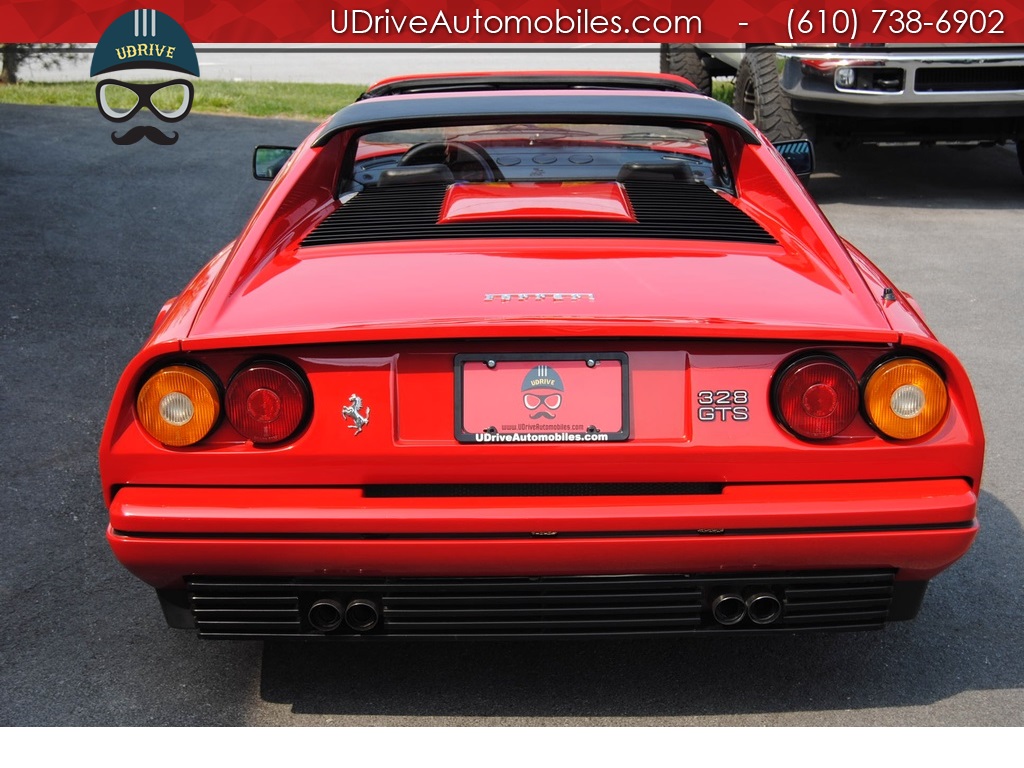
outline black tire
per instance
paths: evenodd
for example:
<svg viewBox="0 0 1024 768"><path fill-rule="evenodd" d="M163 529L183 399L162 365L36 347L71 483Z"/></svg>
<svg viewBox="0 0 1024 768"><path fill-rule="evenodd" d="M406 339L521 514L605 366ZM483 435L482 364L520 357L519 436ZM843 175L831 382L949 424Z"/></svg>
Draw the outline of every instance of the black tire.
<svg viewBox="0 0 1024 768"><path fill-rule="evenodd" d="M1021 172L1024 173L1024 137L1019 137L1016 141L1016 150L1018 162Z"/></svg>
<svg viewBox="0 0 1024 768"><path fill-rule="evenodd" d="M781 89L777 59L774 49L767 47L748 47L736 76L734 98L734 107L738 112L756 125L772 142L813 139L813 124L809 118L800 116L793 111L789 97Z"/></svg>
<svg viewBox="0 0 1024 768"><path fill-rule="evenodd" d="M712 85L712 78L704 59L693 45L685 44L662 44L660 48L661 52L661 72L680 76L690 81L698 90L707 95L711 95Z"/></svg>

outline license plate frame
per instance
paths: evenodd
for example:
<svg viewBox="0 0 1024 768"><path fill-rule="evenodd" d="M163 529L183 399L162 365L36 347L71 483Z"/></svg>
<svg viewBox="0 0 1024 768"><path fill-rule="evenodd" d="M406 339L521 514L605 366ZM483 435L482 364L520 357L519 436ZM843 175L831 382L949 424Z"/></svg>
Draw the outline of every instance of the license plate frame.
<svg viewBox="0 0 1024 768"><path fill-rule="evenodd" d="M455 439L463 444L542 443L566 443L597 444L604 442L619 442L629 439L629 370L627 354L620 352L540 352L534 353L485 353L457 354L454 361ZM540 382L537 387L528 387L530 382ZM485 380L493 375L493 383Z"/></svg>

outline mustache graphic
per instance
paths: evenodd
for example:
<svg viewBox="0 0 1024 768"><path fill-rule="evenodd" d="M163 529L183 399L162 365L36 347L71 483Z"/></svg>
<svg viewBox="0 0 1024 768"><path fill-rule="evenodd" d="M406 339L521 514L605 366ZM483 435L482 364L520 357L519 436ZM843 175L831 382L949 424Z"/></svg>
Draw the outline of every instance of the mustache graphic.
<svg viewBox="0 0 1024 768"><path fill-rule="evenodd" d="M552 413L544 411L539 411L535 413L529 415L531 419L545 418L551 420L555 419L557 417Z"/></svg>
<svg viewBox="0 0 1024 768"><path fill-rule="evenodd" d="M155 143L161 145L172 145L177 142L179 135L176 131L171 135L167 135L157 128L152 126L135 126L125 132L122 136L118 136L116 132L112 132L111 138L114 143L120 145L128 145L136 143L146 138Z"/></svg>

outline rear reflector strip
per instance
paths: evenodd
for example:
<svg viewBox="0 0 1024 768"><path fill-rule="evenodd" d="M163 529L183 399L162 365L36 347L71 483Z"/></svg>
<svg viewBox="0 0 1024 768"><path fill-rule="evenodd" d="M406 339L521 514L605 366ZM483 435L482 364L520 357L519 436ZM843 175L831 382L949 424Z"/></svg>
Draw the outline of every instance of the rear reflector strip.
<svg viewBox="0 0 1024 768"><path fill-rule="evenodd" d="M559 483L537 484L522 483L486 484L422 484L400 485L370 485L362 487L365 498L481 498L514 497L582 497L607 496L720 495L725 485L718 483L666 483Z"/></svg>

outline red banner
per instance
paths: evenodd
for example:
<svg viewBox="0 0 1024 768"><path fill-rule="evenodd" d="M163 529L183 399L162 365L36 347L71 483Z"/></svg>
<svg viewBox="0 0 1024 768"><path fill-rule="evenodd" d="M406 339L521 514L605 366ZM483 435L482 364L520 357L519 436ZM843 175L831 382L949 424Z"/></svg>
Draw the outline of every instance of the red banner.
<svg viewBox="0 0 1024 768"><path fill-rule="evenodd" d="M142 7L162 11L180 23L193 43L491 44L499 43L604 44L678 42L881 43L1005 44L1024 41L1024 5L1016 0L946 0L942 2L890 0L790 0L755 4L741 0L441 0L267 0L183 0L140 3L108 1L15 0L0 7L0 42L50 42L95 43L114 19Z"/></svg>

